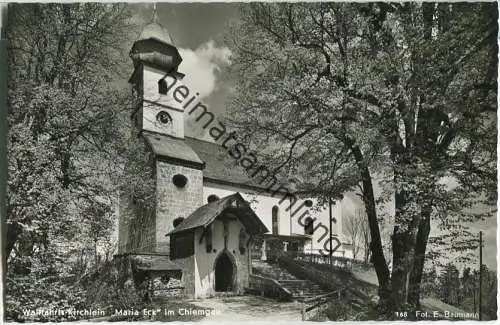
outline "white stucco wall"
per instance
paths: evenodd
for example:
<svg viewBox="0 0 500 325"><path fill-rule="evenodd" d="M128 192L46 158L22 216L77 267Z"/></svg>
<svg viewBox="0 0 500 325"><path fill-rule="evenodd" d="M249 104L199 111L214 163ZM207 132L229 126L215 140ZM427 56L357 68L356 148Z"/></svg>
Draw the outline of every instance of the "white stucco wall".
<svg viewBox="0 0 500 325"><path fill-rule="evenodd" d="M206 205L208 196L214 194L221 198L239 192L246 200L250 202L253 209L268 229L270 234L272 231L272 207L276 205L279 207L279 234L283 235L304 234L303 223L308 215L316 221L314 223L316 230L313 235L313 240L309 247L305 247L306 251L311 251L318 254L324 247L329 248L328 238L329 226L329 210L327 206L323 207L319 206L317 200L312 198L313 204L313 208L308 208L304 206L291 218L291 214L308 198L303 198L298 200L291 210L286 211L290 204L287 200L280 204L281 196L272 197L270 194L261 194L244 189L223 185L204 182L203 195L203 203ZM353 202L349 197L344 197L343 201L338 201L332 207L332 216L338 221L333 226L333 235L338 236L342 243L345 241L342 231L342 217L345 210L353 210L357 202ZM343 252L342 246L333 254L337 256L351 256L350 252ZM304 214L307 210L310 214ZM318 225L321 223L324 228Z"/></svg>
<svg viewBox="0 0 500 325"><path fill-rule="evenodd" d="M214 271L216 260L224 250L223 222L216 219L212 225L212 251L207 254L206 247L206 242L205 237L200 243L200 238L202 234L202 228L196 230L195 235L194 276L194 283L195 297L205 297L215 295L215 271ZM248 263L248 247L246 247L244 255L239 252L239 238L240 230L245 226L238 220L231 220L228 224L229 229L228 237L227 250L233 260L234 260L236 268L235 273L234 292L243 293L244 287L248 287L249 264Z"/></svg>

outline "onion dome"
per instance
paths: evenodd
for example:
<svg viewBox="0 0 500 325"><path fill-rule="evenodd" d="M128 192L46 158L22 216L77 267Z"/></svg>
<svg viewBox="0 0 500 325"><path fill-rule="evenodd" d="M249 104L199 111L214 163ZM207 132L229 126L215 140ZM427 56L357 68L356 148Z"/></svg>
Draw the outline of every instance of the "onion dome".
<svg viewBox="0 0 500 325"><path fill-rule="evenodd" d="M144 27L138 40L142 40L151 38L155 38L165 43L173 45L172 40L167 30L160 24L156 8L156 4L154 4L152 21Z"/></svg>
<svg viewBox="0 0 500 325"><path fill-rule="evenodd" d="M173 44L171 37L168 32L159 22L158 16L156 8L156 4L154 4L153 15L152 21L143 28L139 38L134 44L130 52L130 56L136 66L141 63L149 65L167 72L172 72L176 71L182 59L177 49Z"/></svg>

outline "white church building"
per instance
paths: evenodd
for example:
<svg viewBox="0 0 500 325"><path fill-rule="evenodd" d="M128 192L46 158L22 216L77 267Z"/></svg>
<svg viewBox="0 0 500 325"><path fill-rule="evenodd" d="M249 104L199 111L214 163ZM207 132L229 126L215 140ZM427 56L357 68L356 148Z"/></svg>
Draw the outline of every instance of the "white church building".
<svg viewBox="0 0 500 325"><path fill-rule="evenodd" d="M342 218L347 214L353 214L360 204L348 195L330 205L316 209L317 201L314 197L276 192L249 176L244 169L228 157L228 153L217 143L184 136L186 109L179 97L187 98L177 86L177 91L166 91L165 76L181 85L183 74L177 69L182 59L166 30L156 20L145 27L140 37L133 45L130 54L134 64L134 70L129 80L138 97L138 105L132 114L132 118L141 138L154 156L156 202L154 211L145 211L124 193L120 203L118 256L138 281L155 276L181 279L185 294L197 297L209 296L221 291L241 293L248 284L252 259L269 259L273 253L269 250L273 243L279 242L279 250L290 252L320 254L329 248L330 233L341 243L333 255L350 258L352 254L342 235Z"/></svg>

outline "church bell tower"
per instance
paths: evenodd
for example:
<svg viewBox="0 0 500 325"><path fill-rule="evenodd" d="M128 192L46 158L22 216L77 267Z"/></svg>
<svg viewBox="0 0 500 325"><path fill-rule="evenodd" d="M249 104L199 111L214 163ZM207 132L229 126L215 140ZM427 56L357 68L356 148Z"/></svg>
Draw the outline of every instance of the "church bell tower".
<svg viewBox="0 0 500 325"><path fill-rule="evenodd" d="M134 44L130 52L134 65L134 72L129 81L133 86L139 99L139 104L133 116L134 121L139 130L168 135L178 138L184 138L183 107L169 94L163 94L159 92L161 85L167 79L182 79L183 75L177 71L182 59L169 34L158 22L158 16L155 3L152 22L145 26L139 38Z"/></svg>
<svg viewBox="0 0 500 325"><path fill-rule="evenodd" d="M141 235L148 238L148 252L162 253L169 254L169 238L165 235L174 229L173 220L187 217L197 208L202 205L203 197L203 173L204 163L184 140L184 108L173 98L172 94L161 90L166 80L175 81L178 86L182 81L183 74L177 71L182 59L168 32L159 22L155 3L152 21L145 26L138 40L134 43L130 53L134 66L134 71L129 80L133 87L137 96L137 105L132 114L132 118L139 134L154 157L156 205L151 225L143 225L147 229L147 235ZM130 232L120 241L131 242L130 237L134 235Z"/></svg>

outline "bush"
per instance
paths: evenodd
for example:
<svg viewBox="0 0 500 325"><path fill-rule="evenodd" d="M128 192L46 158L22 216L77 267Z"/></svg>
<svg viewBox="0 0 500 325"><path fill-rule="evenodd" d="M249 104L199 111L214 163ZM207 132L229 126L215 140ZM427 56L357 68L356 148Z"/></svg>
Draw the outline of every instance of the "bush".
<svg viewBox="0 0 500 325"><path fill-rule="evenodd" d="M85 296L84 291L80 287L62 282L60 278L48 278L36 279L27 277L23 278L7 278L6 285L7 289L6 296L6 305L5 316L6 320L15 321L53 321L76 320L77 316L63 315L42 314L42 312L61 310L76 309L85 309Z"/></svg>
<svg viewBox="0 0 500 325"><path fill-rule="evenodd" d="M350 302L340 301L333 301L328 304L326 310L322 313L329 321L360 321L369 320L384 319L380 318L377 312L373 307L368 305L361 308L353 309Z"/></svg>
<svg viewBox="0 0 500 325"><path fill-rule="evenodd" d="M328 320L335 321L340 321L353 320L352 318L352 314L353 312L351 308L344 303L338 301L334 301L329 303L327 308L324 313L325 313Z"/></svg>
<svg viewBox="0 0 500 325"><path fill-rule="evenodd" d="M127 282L121 289L118 285L117 271L110 263L76 280L74 276L64 277L60 275L54 276L37 277L34 273L24 277L7 276L6 309L6 321L68 321L95 318L101 316L84 316L68 313L67 310L83 310L104 311L106 315L113 315L115 309L127 309L134 308L141 309L144 305L136 291L132 281ZM64 309L64 313L57 312Z"/></svg>

